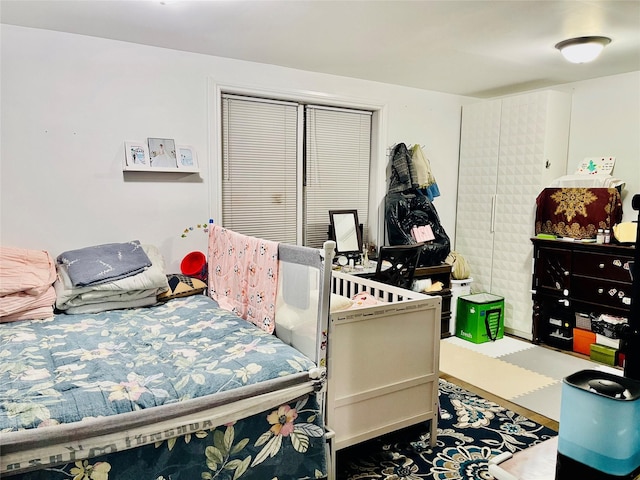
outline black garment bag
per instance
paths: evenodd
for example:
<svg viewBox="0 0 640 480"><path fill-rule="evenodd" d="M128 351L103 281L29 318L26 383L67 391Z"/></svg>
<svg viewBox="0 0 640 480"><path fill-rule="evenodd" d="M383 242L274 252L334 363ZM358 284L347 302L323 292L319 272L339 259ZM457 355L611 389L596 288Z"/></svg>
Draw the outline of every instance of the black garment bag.
<svg viewBox="0 0 640 480"><path fill-rule="evenodd" d="M423 245L418 263L418 267L440 265L450 253L451 247L450 240L441 223L437 212L432 202L422 193L417 189L412 188L401 192L388 193L385 199L385 218L389 245L406 245L415 244L416 240L411 236L411 231L414 226L422 226L429 225L436 239Z"/></svg>

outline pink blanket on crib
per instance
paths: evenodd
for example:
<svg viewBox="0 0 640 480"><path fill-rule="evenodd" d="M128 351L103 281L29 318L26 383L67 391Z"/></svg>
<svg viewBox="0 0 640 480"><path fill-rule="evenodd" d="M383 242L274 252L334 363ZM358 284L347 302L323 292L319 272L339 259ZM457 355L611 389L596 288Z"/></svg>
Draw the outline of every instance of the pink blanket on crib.
<svg viewBox="0 0 640 480"><path fill-rule="evenodd" d="M214 224L209 230L208 262L209 295L219 303L220 307L230 311L270 333L275 330L275 310L278 279L278 243L240 234Z"/></svg>

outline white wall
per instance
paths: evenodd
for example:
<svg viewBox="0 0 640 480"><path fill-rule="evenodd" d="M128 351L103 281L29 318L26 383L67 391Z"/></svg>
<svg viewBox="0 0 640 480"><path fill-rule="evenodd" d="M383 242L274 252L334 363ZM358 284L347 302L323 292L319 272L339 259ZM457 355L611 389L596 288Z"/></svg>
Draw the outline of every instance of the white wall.
<svg viewBox="0 0 640 480"><path fill-rule="evenodd" d="M573 173L582 159L589 157L616 156L616 164L612 175L626 182L626 186L622 193L623 199L623 221L630 221L638 218L638 212L632 209L631 200L634 194L640 194L640 71L575 83L568 85L572 93L572 110L567 173Z"/></svg>
<svg viewBox="0 0 640 480"><path fill-rule="evenodd" d="M206 236L197 229L181 239L184 228L206 222L215 212L215 167L218 161L215 137L208 134L215 126L215 100L210 93L214 83L267 91L288 92L330 102L349 102L381 106L383 119L382 157L388 147L398 142L424 144L442 193L435 203L446 230L454 234L457 167L461 97L377 83L70 34L1 25L1 194L1 244L49 250L54 257L66 249L134 239L159 246L172 272L178 270L179 261L192 249L206 251ZM122 172L125 141L146 141L147 137L175 138L176 143L195 146L202 170L200 175Z"/></svg>
<svg viewBox="0 0 640 480"><path fill-rule="evenodd" d="M381 157L397 142L423 144L442 193L434 202L447 233L454 239L460 114L461 105L474 99L403 87L82 36L6 25L0 25L1 70L0 179L0 244L49 250L54 256L70 248L136 239L159 246L171 271L178 271L179 262L189 250L206 250L206 236L198 228L181 239L182 230L207 221L216 211L215 173L218 160L215 127L216 112L212 84L301 95L330 103L349 103L380 106L382 116ZM616 155L616 175L626 180L625 219L634 217L629 204L632 193L640 192L639 160L640 102L640 72L571 84L574 95L568 171L584 156ZM147 137L175 138L176 143L194 145L202 168L200 175L122 173L124 141L146 141ZM377 196L382 201L384 189Z"/></svg>

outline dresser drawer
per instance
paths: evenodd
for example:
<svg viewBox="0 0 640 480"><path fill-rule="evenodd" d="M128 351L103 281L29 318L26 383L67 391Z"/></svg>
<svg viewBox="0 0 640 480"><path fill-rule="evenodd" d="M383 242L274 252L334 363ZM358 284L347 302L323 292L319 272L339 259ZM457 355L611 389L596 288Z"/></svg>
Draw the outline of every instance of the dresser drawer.
<svg viewBox="0 0 640 480"><path fill-rule="evenodd" d="M591 252L573 252L572 270L572 274L600 278L605 278L612 280L631 283L630 272L630 264L633 260L633 257L611 254L603 254Z"/></svg>
<svg viewBox="0 0 640 480"><path fill-rule="evenodd" d="M576 276L572 276L571 297L580 301L599 304L618 308L629 309L631 303L632 285L629 283L610 281L599 278Z"/></svg>

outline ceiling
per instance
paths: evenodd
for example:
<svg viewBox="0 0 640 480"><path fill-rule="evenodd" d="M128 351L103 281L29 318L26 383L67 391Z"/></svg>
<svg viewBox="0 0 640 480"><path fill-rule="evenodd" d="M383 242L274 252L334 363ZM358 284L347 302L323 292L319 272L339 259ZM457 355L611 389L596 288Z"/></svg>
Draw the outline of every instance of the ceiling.
<svg viewBox="0 0 640 480"><path fill-rule="evenodd" d="M74 33L318 72L482 98L497 96L566 83L640 70L640 0L578 0L468 1L446 0L199 0L0 0L0 19L1 23ZM613 39L599 58L592 64L569 64L553 46L566 38L602 34Z"/></svg>

